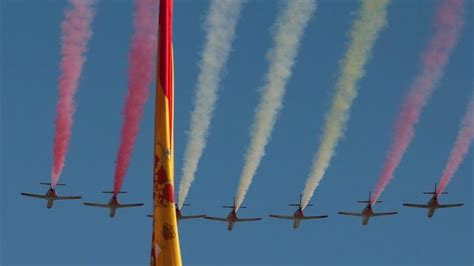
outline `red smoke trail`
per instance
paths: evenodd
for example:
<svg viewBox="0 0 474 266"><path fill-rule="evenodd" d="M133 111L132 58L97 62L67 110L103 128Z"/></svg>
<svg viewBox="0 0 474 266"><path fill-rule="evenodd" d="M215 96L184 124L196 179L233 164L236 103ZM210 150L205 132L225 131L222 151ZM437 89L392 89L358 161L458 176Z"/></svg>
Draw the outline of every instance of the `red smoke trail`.
<svg viewBox="0 0 474 266"><path fill-rule="evenodd" d="M412 84L408 96L405 101L396 123L394 138L381 174L371 201L372 206L378 199L385 188L393 177L393 174L414 136L414 128L419 119L420 114L422 110L441 77L450 55L457 41L463 25L464 0L445 0L440 2L435 19L435 33L423 55L422 60L422 67L421 71Z"/></svg>
<svg viewBox="0 0 474 266"><path fill-rule="evenodd" d="M155 50L156 46L158 2L155 0L137 0L135 4L134 27L129 58L129 69L128 94L126 98L124 110L124 120L121 132L121 140L119 150L116 159L114 186L114 196L120 191L130 160L131 155L135 142L137 136L139 132L139 128L144 106L149 94L148 89L153 79Z"/></svg>
<svg viewBox="0 0 474 266"><path fill-rule="evenodd" d="M64 20L62 23L62 43L61 54L62 56L60 66L62 73L59 80L59 99L57 105L56 130L55 129L53 162L51 180L53 188L57 183L64 167L65 157L68 149L73 121L72 117L75 110L74 97L78 87L79 79L85 59L85 55L87 43L91 35L90 25L94 16L92 1L76 0L70 0L70 8L66 11Z"/></svg>
<svg viewBox="0 0 474 266"><path fill-rule="evenodd" d="M474 96L472 96L469 103L467 111L463 119L461 126L455 145L450 153L450 157L440 180L440 183L438 187L436 193L438 197L444 190L461 163L468 150L471 143L474 137Z"/></svg>

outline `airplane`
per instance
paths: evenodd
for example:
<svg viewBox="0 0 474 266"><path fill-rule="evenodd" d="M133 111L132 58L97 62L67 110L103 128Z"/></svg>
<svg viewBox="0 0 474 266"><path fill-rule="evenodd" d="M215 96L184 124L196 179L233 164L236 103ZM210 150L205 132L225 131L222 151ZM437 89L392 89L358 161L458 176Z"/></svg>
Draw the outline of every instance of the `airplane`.
<svg viewBox="0 0 474 266"><path fill-rule="evenodd" d="M72 200L81 199L81 196L57 196L55 188L52 187L51 183L39 183L42 185L46 185L50 186L50 187L47 192L43 195L28 193L21 192L21 195L29 197L38 198L47 200L47 208L49 209L53 207L53 205L54 201L59 200ZM55 185L58 186L65 186L65 184L59 183Z"/></svg>
<svg viewBox="0 0 474 266"><path fill-rule="evenodd" d="M360 213L350 212L339 212L337 213L341 215L354 216L361 217L363 218L362 223L364 226L368 224L370 218L373 217L382 216L395 215L399 212L390 212L374 213L372 209L371 200L371 194L369 191L369 196L368 200L364 201L356 201L359 203L367 203L366 207ZM376 203L382 203L382 201L376 201Z"/></svg>
<svg viewBox="0 0 474 266"><path fill-rule="evenodd" d="M303 211L302 204L302 195L300 195L300 202L297 204L289 204L289 206L294 206L299 208L294 212L295 213L291 216L277 215L272 214L268 215L273 218L283 219L292 220L294 221L293 226L294 229L297 229L299 226L301 221L304 220L316 219L327 218L328 216L329 215L315 216L305 216ZM313 206L312 204L308 204L307 206Z"/></svg>
<svg viewBox="0 0 474 266"><path fill-rule="evenodd" d="M207 215L196 215L184 216L182 213L182 209L179 209L177 203L175 206L176 212L176 216L178 223L181 220L192 219L203 218ZM190 204L183 204L183 206L190 206ZM152 215L147 215L147 216L152 218L154 216Z"/></svg>
<svg viewBox="0 0 474 266"><path fill-rule="evenodd" d="M234 204L231 206L222 206L223 208L227 208L232 209L230 213L228 214L227 218L222 218L206 216L203 218L205 219L217 221L227 222L228 226L228 228L227 226L228 231L232 231L233 227L236 222L243 222L258 221L262 219L263 218L239 218L237 215L237 210L235 204L235 197L234 199ZM243 206L239 208L247 208Z"/></svg>
<svg viewBox="0 0 474 266"><path fill-rule="evenodd" d="M138 207L144 205L143 203L131 204L120 204L118 200L117 195L113 195L107 204L94 203L84 202L84 205L89 206L96 207L109 208L110 210L109 215L112 219L114 217L118 208ZM104 194L113 194L113 191L103 191ZM116 194L125 194L128 192L126 192L121 191Z"/></svg>
<svg viewBox="0 0 474 266"><path fill-rule="evenodd" d="M434 191L432 192L423 192L423 194L426 194L433 195L431 199L429 200L427 204L418 204L404 203L403 206L409 207L420 208L424 208L428 209L428 217L431 218L434 214L437 208L445 208L460 207L464 205L463 203L453 204L439 204L438 199L438 195L436 194L437 188L437 183L435 183ZM448 192L443 192L440 194L448 194Z"/></svg>

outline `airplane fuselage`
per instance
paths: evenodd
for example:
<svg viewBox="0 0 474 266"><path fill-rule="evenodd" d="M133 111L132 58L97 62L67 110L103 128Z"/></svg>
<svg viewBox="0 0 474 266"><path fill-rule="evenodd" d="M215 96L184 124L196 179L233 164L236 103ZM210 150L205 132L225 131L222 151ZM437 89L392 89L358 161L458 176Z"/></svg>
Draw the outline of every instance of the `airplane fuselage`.
<svg viewBox="0 0 474 266"><path fill-rule="evenodd" d="M437 197L435 194L429 201L427 205L428 209L428 216L429 218L433 217L434 214L436 210L440 206L438 202Z"/></svg>
<svg viewBox="0 0 474 266"><path fill-rule="evenodd" d="M112 219L115 216L117 207L119 204L118 199L114 196L109 200L108 205L110 210L109 215Z"/></svg>
<svg viewBox="0 0 474 266"><path fill-rule="evenodd" d="M49 209L53 207L54 200L58 199L57 198L57 195L54 189L52 188L50 188L47 192L45 196L47 201L47 208Z"/></svg>
<svg viewBox="0 0 474 266"><path fill-rule="evenodd" d="M182 219L182 214L181 210L176 207L176 218L178 222Z"/></svg>
<svg viewBox="0 0 474 266"><path fill-rule="evenodd" d="M304 213L300 206L296 211L295 211L293 215L294 219L293 228L296 229L298 228L300 224L303 217L304 217Z"/></svg>
<svg viewBox="0 0 474 266"><path fill-rule="evenodd" d="M364 226L368 224L370 217L372 217L374 214L371 207L370 203L363 209L362 214L363 218L362 223Z"/></svg>
<svg viewBox="0 0 474 266"><path fill-rule="evenodd" d="M235 211L236 210L232 210L227 217L228 223L228 228L227 226L228 231L232 231L233 228L236 220L237 220L237 215Z"/></svg>

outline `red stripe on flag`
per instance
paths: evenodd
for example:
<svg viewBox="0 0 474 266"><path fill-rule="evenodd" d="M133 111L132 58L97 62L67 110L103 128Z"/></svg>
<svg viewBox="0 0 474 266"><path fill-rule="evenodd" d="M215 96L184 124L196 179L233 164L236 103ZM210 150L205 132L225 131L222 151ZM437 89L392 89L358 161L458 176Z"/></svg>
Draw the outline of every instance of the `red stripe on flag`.
<svg viewBox="0 0 474 266"><path fill-rule="evenodd" d="M169 112L169 124L170 132L173 132L173 88L173 73L172 28L173 0L160 0L159 19L159 31L158 60L159 60L158 67L158 80L161 84L165 95L168 100ZM172 137L170 133L170 144Z"/></svg>

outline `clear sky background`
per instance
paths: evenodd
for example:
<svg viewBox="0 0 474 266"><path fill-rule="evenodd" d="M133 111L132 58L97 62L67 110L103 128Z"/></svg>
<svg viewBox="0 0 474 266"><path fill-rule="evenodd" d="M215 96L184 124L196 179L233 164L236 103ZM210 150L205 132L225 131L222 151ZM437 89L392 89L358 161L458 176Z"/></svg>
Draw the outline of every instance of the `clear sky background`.
<svg viewBox="0 0 474 266"><path fill-rule="evenodd" d="M441 198L441 203L464 202L463 208L439 211L429 220L425 210L402 208L402 201L425 203L429 198L421 191L430 191L442 173L473 87L473 63L474 1L466 0L468 10L462 35L451 57L444 76L421 117L416 137L395 174L395 178L380 199L385 203L376 205L378 211L398 210L400 215L372 219L367 227L362 227L360 219L336 215L337 210L358 211L364 207L354 200L365 200L377 181L392 135L393 122L410 85L418 71L420 55L432 33L434 8L438 2L429 0L395 0L389 7L388 25L380 34L353 106L345 137L312 201L316 206L306 208L306 215L329 214L329 219L303 222L299 230L293 230L290 221L268 219L268 213L292 214L295 210L286 204L296 201L304 186L321 133L324 116L329 106L339 71L339 61L347 48L349 30L360 2L320 0L304 36L280 115L266 153L244 203L249 208L239 211L240 216L263 216L264 221L236 225L233 232L227 232L225 224L206 220L184 221L179 226L184 265L219 265L412 264L473 264L473 155L472 148L447 189L451 193ZM45 202L20 196L20 192L45 193L47 188L38 184L49 181L51 164L60 57L60 24L63 19L66 1L0 0L1 44L0 54L1 128L0 193L1 231L0 265L149 265L152 222L146 215L152 212L153 92L147 104L135 150L123 189L130 193L120 197L122 202L145 202L144 208L119 210L115 219L110 219L106 210L84 207L80 201L56 202L53 209L47 210ZM108 196L99 192L113 188L114 162L118 146L127 81L128 58L132 28L133 2L128 0L101 0L99 4L78 94L73 135L61 181L68 185L57 190L60 195L78 194L88 201L108 201ZM215 216L226 216L228 211L219 206L232 203L249 138L248 134L267 69L266 52L272 44L271 30L282 1L251 1L243 7L227 70L220 87L219 98L209 140L188 198L192 206L184 210L185 214L204 213ZM204 41L203 23L209 6L209 1L176 0L174 9L176 178L181 175L182 160L198 72L198 64Z"/></svg>

